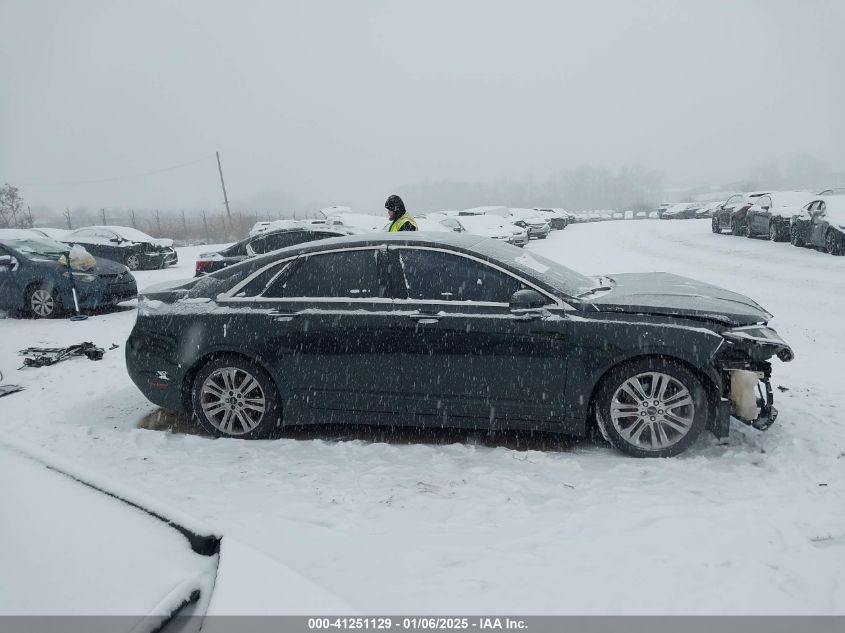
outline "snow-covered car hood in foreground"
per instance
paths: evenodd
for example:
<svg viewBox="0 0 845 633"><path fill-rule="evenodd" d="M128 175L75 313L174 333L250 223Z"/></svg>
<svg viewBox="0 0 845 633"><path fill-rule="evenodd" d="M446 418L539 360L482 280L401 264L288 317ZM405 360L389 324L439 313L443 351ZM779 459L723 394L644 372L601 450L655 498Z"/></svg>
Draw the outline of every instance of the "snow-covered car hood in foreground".
<svg viewBox="0 0 845 633"><path fill-rule="evenodd" d="M704 282L668 273L645 273L614 274L609 277L614 283L609 291L591 300L587 298L588 302L601 310L620 311L625 312L684 316L721 322L731 326L751 325L768 321L773 316L748 297Z"/></svg>

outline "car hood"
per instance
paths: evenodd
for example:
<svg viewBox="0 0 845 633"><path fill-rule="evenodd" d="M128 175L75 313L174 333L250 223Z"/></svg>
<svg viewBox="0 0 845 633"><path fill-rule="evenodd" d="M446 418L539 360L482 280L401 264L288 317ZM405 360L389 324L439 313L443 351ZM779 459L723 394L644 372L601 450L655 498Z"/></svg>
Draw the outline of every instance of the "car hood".
<svg viewBox="0 0 845 633"><path fill-rule="evenodd" d="M768 321L773 316L746 296L700 281L668 273L634 273L611 275L613 289L592 298L586 297L587 302L601 310L680 316L711 320L734 326L748 325Z"/></svg>

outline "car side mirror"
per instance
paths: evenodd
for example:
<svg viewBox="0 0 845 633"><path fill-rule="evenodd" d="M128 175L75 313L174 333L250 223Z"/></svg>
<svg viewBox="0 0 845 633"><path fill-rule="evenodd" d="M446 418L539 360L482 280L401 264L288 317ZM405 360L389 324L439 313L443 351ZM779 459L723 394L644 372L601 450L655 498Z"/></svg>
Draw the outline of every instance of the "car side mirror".
<svg viewBox="0 0 845 633"><path fill-rule="evenodd" d="M18 259L10 255L0 255L0 270L7 271L13 271L17 270L18 266Z"/></svg>
<svg viewBox="0 0 845 633"><path fill-rule="evenodd" d="M547 299L537 291L529 289L524 289L516 292L511 296L510 303L510 311L516 313L523 313L544 308L548 303Z"/></svg>

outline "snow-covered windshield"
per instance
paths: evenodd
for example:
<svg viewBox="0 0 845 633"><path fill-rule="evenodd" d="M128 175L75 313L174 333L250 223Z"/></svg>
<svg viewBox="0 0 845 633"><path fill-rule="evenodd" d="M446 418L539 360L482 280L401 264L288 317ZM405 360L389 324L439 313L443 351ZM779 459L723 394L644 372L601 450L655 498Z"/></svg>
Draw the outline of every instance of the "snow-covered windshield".
<svg viewBox="0 0 845 633"><path fill-rule="evenodd" d="M34 237L30 238L24 237L25 238L5 239L0 239L0 243L5 245L23 255L29 257L38 257L58 260L57 259L62 255L68 252L71 248L67 245L47 238L40 238Z"/></svg>

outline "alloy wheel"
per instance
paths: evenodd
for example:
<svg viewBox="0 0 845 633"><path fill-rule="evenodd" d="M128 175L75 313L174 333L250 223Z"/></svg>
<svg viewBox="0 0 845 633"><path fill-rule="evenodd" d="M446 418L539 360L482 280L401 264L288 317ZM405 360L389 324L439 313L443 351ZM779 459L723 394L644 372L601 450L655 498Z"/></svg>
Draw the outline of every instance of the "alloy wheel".
<svg viewBox="0 0 845 633"><path fill-rule="evenodd" d="M692 429L695 418L695 404L689 389L673 376L659 372L649 372L638 374L624 381L616 390L611 398L610 421L623 440L644 451L660 451L675 445L685 437Z"/></svg>
<svg viewBox="0 0 845 633"><path fill-rule="evenodd" d="M31 293L30 300L30 306L33 313L39 317L48 317L52 315L55 309L55 301L51 292L42 288L38 288Z"/></svg>
<svg viewBox="0 0 845 633"><path fill-rule="evenodd" d="M125 263L127 267L131 270L138 270L140 267L140 258L135 254L129 254L126 258Z"/></svg>
<svg viewBox="0 0 845 633"><path fill-rule="evenodd" d="M222 367L211 373L203 382L200 393L200 405L209 423L221 433L232 436L243 435L252 431L260 424L267 407L267 398L257 378L247 371L236 367Z"/></svg>

